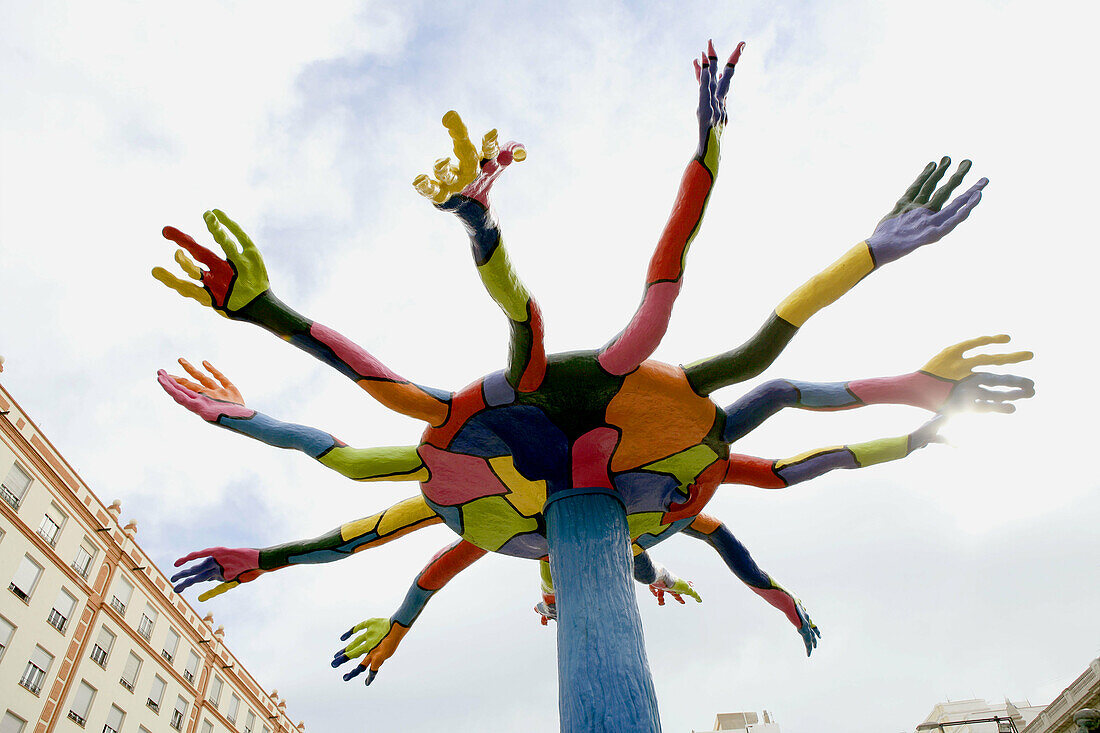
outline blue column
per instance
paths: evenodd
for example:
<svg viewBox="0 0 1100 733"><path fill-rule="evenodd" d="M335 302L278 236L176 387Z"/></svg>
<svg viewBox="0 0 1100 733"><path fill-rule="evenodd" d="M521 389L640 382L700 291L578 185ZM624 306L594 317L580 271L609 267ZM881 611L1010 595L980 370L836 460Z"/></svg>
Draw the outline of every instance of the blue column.
<svg viewBox="0 0 1100 733"><path fill-rule="evenodd" d="M640 615L633 586L632 559L625 510L621 502L609 489L568 489L551 496L545 509L551 566L556 595L560 730L564 733L660 733L660 725L656 697L645 651Z"/></svg>

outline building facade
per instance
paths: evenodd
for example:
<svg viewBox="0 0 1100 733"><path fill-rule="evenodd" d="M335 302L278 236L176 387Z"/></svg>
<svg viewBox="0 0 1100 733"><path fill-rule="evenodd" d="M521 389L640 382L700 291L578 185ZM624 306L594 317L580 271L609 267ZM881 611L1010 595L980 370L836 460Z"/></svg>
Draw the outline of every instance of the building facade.
<svg viewBox="0 0 1100 733"><path fill-rule="evenodd" d="M1075 733L1078 729L1074 721L1074 714L1084 708L1100 709L1100 657L1092 661L1082 674L1057 697L1024 729L1023 733Z"/></svg>
<svg viewBox="0 0 1100 733"><path fill-rule="evenodd" d="M59 453L7 391L0 384L0 586L0 646L0 733L75 733L81 729L105 733L281 733L304 730L303 723L292 724L276 691L267 693L223 643L223 629L214 626L212 614L202 617L180 596L174 593L168 579L136 544L136 523L120 524L121 504L104 505Z"/></svg>

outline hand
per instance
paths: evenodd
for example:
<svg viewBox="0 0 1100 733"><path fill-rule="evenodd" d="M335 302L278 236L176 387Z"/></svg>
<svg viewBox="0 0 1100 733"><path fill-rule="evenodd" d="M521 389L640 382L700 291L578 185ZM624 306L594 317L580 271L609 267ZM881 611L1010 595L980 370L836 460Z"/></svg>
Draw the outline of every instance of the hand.
<svg viewBox="0 0 1100 733"><path fill-rule="evenodd" d="M202 365L217 381L197 369L183 358L179 358L178 362L191 377L198 380L198 383L173 375L169 375L176 383L196 393L205 395L215 400L244 406L244 400L237 387L210 363L204 360Z"/></svg>
<svg viewBox="0 0 1100 733"><path fill-rule="evenodd" d="M803 639L806 649L807 657L811 656L812 650L818 645L818 640L821 636L821 632L811 619L799 600L795 599L796 611L801 622L798 632Z"/></svg>
<svg viewBox="0 0 1100 733"><path fill-rule="evenodd" d="M408 628L387 618L372 618L358 624L342 635L340 640L345 641L357 632L363 632L345 647L335 653L331 666L335 668L359 656L366 655L355 668L342 676L346 682L369 669L369 673L365 683L368 687L374 680L381 665L392 656Z"/></svg>
<svg viewBox="0 0 1100 733"><path fill-rule="evenodd" d="M488 194L493 184L507 166L514 161L523 161L526 157L526 150L517 142L508 142L502 146L498 143L496 130L490 130L483 138L480 158L469 138L468 130L458 114L453 110L446 113L442 120L453 141L453 150L458 162L457 168L448 157L437 160L434 167L435 178L421 174L412 182L417 191L441 207L457 194L478 201L484 206L488 207Z"/></svg>
<svg viewBox="0 0 1100 733"><path fill-rule="evenodd" d="M684 604L683 595L688 595L701 604L702 599L694 589L691 582L675 576L662 565L655 563L657 573L657 577L654 583L649 585L650 592L656 597L659 607L664 605L664 594L668 592L679 604Z"/></svg>
<svg viewBox="0 0 1100 733"><path fill-rule="evenodd" d="M547 626L550 620L557 620L556 604L543 600L534 606L534 610L540 617L540 625Z"/></svg>
<svg viewBox="0 0 1100 733"><path fill-rule="evenodd" d="M198 385L182 378L169 376L163 369L158 371L157 380L164 390L179 404L208 422L217 423L221 416L241 418L252 417L256 412L243 405L243 399L233 384L207 362L202 362L222 382L221 386L216 385L209 387L204 385L214 382L193 368L181 358L180 361L192 376L204 381L203 385ZM235 399L223 400L219 397L206 396L208 394L219 395ZM207 394L201 394L191 387L197 387Z"/></svg>
<svg viewBox="0 0 1100 733"><path fill-rule="evenodd" d="M984 366L1013 364L1032 359L1034 354L1028 350L1002 354L980 354L970 357L963 357L964 353L981 346L1007 343L1011 340L1007 334L985 336L961 342L945 349L921 368L921 371L940 378L956 382L939 410L947 413L965 411L1012 413L1016 409L1011 401L1034 397L1034 382L1024 377L972 371L974 366ZM989 387L1003 387L1011 389L997 390Z"/></svg>
<svg viewBox="0 0 1100 733"><path fill-rule="evenodd" d="M175 253L175 260L189 277L199 283L182 280L159 266L151 270L155 278L178 293L211 307L226 317L238 320L252 320L240 312L255 298L269 289L268 275L261 254L246 233L222 212L216 209L203 214L208 229L225 254L225 261L187 235L171 226L163 228L162 235L182 247ZM189 257L188 253L208 268L203 270Z"/></svg>
<svg viewBox="0 0 1100 733"><path fill-rule="evenodd" d="M967 217L981 199L981 192L988 183L988 179L983 178L945 207L948 197L960 184L971 166L971 161L965 159L945 184L936 191L936 186L950 165L950 158L945 156L939 164L929 163L888 214L877 225L873 234L866 240L877 266L894 261L923 245L934 243L950 232Z"/></svg>
<svg viewBox="0 0 1100 733"><path fill-rule="evenodd" d="M700 151L705 151L709 133L712 129L719 137L727 121L726 106L725 100L732 80L736 64L745 46L745 42L740 42L730 56L719 78L717 67L717 55L712 41L708 41L707 51L701 55L702 63L698 60L693 61L696 78L700 85L699 104L697 112L700 128Z"/></svg>
<svg viewBox="0 0 1100 733"><path fill-rule="evenodd" d="M948 443L947 439L940 435L938 431L942 429L947 423L947 416L942 414L937 414L908 436L908 449L910 453L926 446L932 443Z"/></svg>
<svg viewBox="0 0 1100 733"><path fill-rule="evenodd" d="M190 553L176 560L174 564L177 568L185 563L201 558L206 558L201 562L185 569L172 576L173 590L178 593L199 582L212 581L220 581L219 585L203 593L198 597L198 601L206 601L231 589L242 583L250 582L267 571L259 569L259 550L250 548L236 548L214 547Z"/></svg>

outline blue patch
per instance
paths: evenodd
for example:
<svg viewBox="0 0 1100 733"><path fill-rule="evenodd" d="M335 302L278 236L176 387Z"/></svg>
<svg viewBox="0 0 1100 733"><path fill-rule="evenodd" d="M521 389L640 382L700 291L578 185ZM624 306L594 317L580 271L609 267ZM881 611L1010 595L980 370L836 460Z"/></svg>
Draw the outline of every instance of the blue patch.
<svg viewBox="0 0 1100 733"><path fill-rule="evenodd" d="M392 620L407 627L412 625L434 593L435 591L424 589L414 582L401 605L393 615Z"/></svg>
<svg viewBox="0 0 1100 733"><path fill-rule="evenodd" d="M504 371L501 370L486 377L483 381L483 394L487 405L493 407L511 404L515 401L516 394L514 389L507 381L504 375Z"/></svg>
<svg viewBox="0 0 1100 733"><path fill-rule="evenodd" d="M223 416L218 419L218 424L226 428L280 448L299 450L315 458L335 446L335 439L329 434L311 427L278 421L257 411L252 418L236 418Z"/></svg>
<svg viewBox="0 0 1100 733"><path fill-rule="evenodd" d="M544 535L532 532L512 536L496 553L528 559L537 559L548 556L549 552L547 540Z"/></svg>
<svg viewBox="0 0 1100 733"><path fill-rule="evenodd" d="M785 380L772 380L754 389L724 410L727 417L723 432L723 442L732 443L757 427L765 420L783 408L797 403L798 393L795 387Z"/></svg>
<svg viewBox="0 0 1100 733"><path fill-rule="evenodd" d="M453 393L435 388L413 383L418 388L427 394L444 403L449 403L453 397Z"/></svg>
<svg viewBox="0 0 1100 733"><path fill-rule="evenodd" d="M859 401L849 392L844 382L828 383L815 383L791 381L792 385L800 391L800 406L811 408L836 408L855 404Z"/></svg>
<svg viewBox="0 0 1100 733"><path fill-rule="evenodd" d="M464 525L462 517L461 508L456 506L445 506L436 504L424 497L425 502L435 513L441 517L446 525L453 531L460 536L464 534Z"/></svg>
<svg viewBox="0 0 1100 733"><path fill-rule="evenodd" d="M796 464L788 465L776 470L777 474L790 486L822 475L835 469L853 469L858 467L853 455L848 449L840 449L812 456Z"/></svg>
<svg viewBox="0 0 1100 733"><path fill-rule="evenodd" d="M569 479L569 443L565 435L539 408L528 405L514 405L482 411L471 417L457 433L447 450L483 457L511 455L516 469L522 476L531 481L545 480L554 487L567 487Z"/></svg>
<svg viewBox="0 0 1100 733"><path fill-rule="evenodd" d="M704 540L716 550L733 573L743 582L752 587L764 589L772 588L773 584L769 576L757 566L746 548L730 531L724 524L720 524L718 528L709 535L696 530L686 529L683 534L691 537Z"/></svg>
<svg viewBox="0 0 1100 733"><path fill-rule="evenodd" d="M614 484L624 502L628 514L647 512L667 512L674 501L681 502L686 498L679 490L680 482L671 475L648 472L633 472L619 475L614 478Z"/></svg>

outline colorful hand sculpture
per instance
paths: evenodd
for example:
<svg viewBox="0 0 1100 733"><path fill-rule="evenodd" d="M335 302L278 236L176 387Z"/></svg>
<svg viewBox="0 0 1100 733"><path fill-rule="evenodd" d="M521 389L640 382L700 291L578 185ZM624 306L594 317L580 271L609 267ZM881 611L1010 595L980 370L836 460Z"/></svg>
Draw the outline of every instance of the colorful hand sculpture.
<svg viewBox="0 0 1100 733"><path fill-rule="evenodd" d="M206 550L180 559L203 561L176 574L182 588L208 580L231 586L288 565L334 561L436 522L445 523L462 538L438 554L421 572L393 617L363 621L341 638L359 635L334 655L334 667L362 657L346 680L369 669L368 685L430 600L453 576L488 552L545 561L548 554L543 508L549 496L578 487L613 491L626 507L637 577L663 601L663 593L700 599L691 586L649 560L646 549L680 532L711 544L737 577L789 619L810 654L820 634L799 600L763 572L725 525L701 512L722 482L781 489L837 469L859 468L901 458L937 439L940 417L904 436L811 451L782 461L730 453L730 445L780 409L838 410L883 403L914 405L935 412L964 409L1011 412L1012 401L1032 396L1032 382L1020 377L972 372L974 365L1015 363L1031 357L1029 352L962 358L968 348L1007 341L1007 336L978 339L945 350L921 370L901 376L837 383L772 380L723 409L708 397L716 389L753 377L770 365L805 321L878 267L946 234L976 207L985 180L940 210L969 167L967 161L940 191L934 191L949 162L927 169L871 237L782 301L757 334L739 348L683 368L648 360L663 336L682 282L688 249L698 230L718 171L726 96L742 43L719 78L713 45L698 64L700 144L684 175L673 209L650 263L641 304L626 327L600 349L546 356L540 310L512 267L489 202L492 187L507 166L527 155L517 143L498 144L495 130L484 136L480 157L457 113L444 116L458 164L444 158L435 165L435 179L420 175L413 184L440 209L454 213L465 227L482 283L510 321L511 341L508 367L453 393L411 384L343 336L296 313L271 294L258 252L242 230L217 211L206 221L229 261L223 262L174 229L165 233L211 269L202 272L184 257L180 266L203 287L156 272L157 279L233 318L258 324L352 378L384 405L428 423L419 446L356 449L317 429L277 420L245 407L233 384L204 361L211 378L181 361L192 380L157 376L173 399L208 422L279 447L297 450L356 480L417 480L422 494L318 537L257 550ZM543 561L543 601L537 608L544 622L556 614L550 566ZM240 244L240 252L232 243L218 224L224 224Z"/></svg>
<svg viewBox="0 0 1100 733"><path fill-rule="evenodd" d="M240 584L253 580L266 571L259 568L259 550L248 548L236 548L214 547L190 553L178 559L174 564L177 567L197 559L203 559L200 563L188 567L172 576L173 590L178 593L199 582L219 581L220 585L201 594L199 600L204 601L221 594Z"/></svg>

